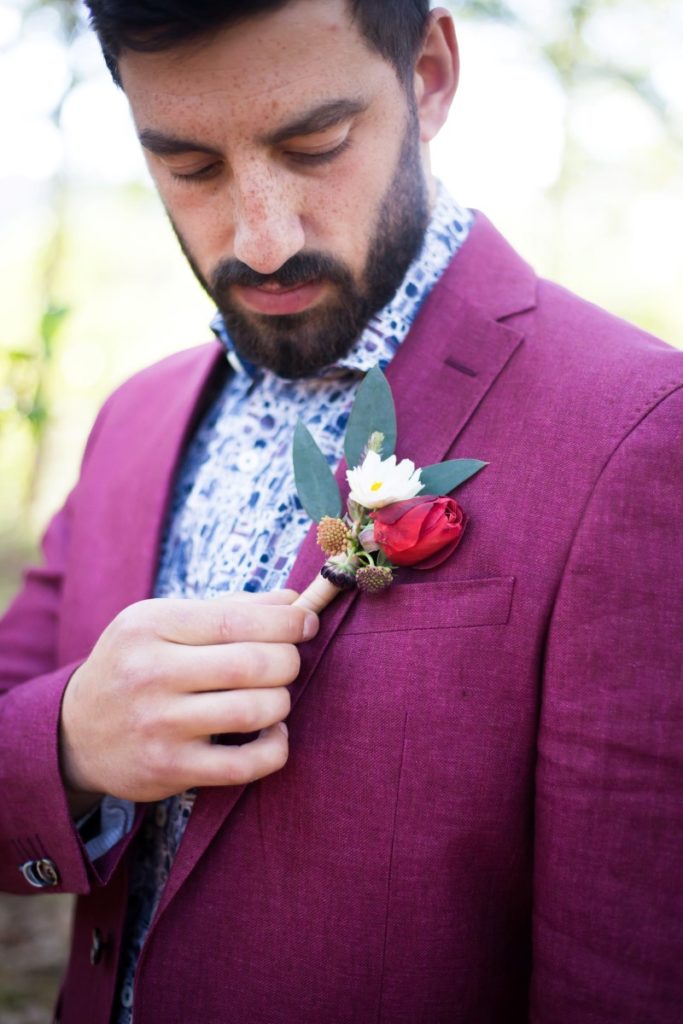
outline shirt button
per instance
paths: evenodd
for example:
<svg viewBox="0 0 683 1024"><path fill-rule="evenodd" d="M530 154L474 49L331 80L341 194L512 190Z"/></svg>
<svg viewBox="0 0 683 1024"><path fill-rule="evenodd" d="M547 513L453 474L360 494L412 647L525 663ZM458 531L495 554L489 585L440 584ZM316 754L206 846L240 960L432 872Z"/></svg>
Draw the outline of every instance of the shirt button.
<svg viewBox="0 0 683 1024"><path fill-rule="evenodd" d="M26 880L31 885L36 888L57 887L60 883L60 876L57 868L54 862L48 858L44 858L39 860L28 861L21 865L19 869Z"/></svg>

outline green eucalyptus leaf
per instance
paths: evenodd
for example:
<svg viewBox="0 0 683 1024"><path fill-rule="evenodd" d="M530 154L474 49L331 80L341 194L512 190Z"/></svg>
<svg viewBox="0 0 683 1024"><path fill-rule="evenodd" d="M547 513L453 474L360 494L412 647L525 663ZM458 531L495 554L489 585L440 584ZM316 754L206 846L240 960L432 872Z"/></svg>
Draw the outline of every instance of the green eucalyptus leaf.
<svg viewBox="0 0 683 1024"><path fill-rule="evenodd" d="M295 430L293 446L293 455L295 482L300 501L306 511L314 521L318 522L325 516L336 518L341 515L342 503L339 488L325 457L305 425L299 420Z"/></svg>
<svg viewBox="0 0 683 1024"><path fill-rule="evenodd" d="M422 469L420 478L424 486L419 495L443 496L448 494L489 464L478 460L461 459L459 460L452 460L426 467Z"/></svg>
<svg viewBox="0 0 683 1024"><path fill-rule="evenodd" d="M395 408L390 386L378 365L367 373L358 390L352 409L346 431L344 448L347 465L351 468L358 466L372 434L378 432L384 435L381 457L385 460L395 452L397 431Z"/></svg>

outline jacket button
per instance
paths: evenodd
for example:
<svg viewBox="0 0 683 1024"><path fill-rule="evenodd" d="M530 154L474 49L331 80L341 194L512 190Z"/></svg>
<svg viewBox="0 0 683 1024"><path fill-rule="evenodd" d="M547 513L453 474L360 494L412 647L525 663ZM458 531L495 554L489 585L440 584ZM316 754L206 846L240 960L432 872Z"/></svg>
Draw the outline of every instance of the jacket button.
<svg viewBox="0 0 683 1024"><path fill-rule="evenodd" d="M105 950L108 944L104 939L101 930L97 927L93 929L90 951L90 962L92 966L98 965L101 961Z"/></svg>
<svg viewBox="0 0 683 1024"><path fill-rule="evenodd" d="M35 888L57 887L60 883L60 876L57 867L51 859L45 858L44 859L28 861L21 865L19 869L27 882Z"/></svg>

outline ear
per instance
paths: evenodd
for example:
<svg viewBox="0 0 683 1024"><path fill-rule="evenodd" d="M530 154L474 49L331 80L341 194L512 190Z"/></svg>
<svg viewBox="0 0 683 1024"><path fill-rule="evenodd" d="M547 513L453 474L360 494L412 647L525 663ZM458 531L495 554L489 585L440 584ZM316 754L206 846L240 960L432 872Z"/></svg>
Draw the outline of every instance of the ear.
<svg viewBox="0 0 683 1024"><path fill-rule="evenodd" d="M425 144L431 141L445 122L458 85L460 65L458 47L454 24L451 16L443 7L431 11L427 34L415 66L415 92L421 131L420 140Z"/></svg>

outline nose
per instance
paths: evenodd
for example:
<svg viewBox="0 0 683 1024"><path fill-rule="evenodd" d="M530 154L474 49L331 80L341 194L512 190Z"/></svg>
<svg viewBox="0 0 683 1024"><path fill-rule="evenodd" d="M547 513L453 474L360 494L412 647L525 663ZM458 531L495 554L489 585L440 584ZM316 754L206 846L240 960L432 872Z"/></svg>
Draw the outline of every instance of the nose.
<svg viewBox="0 0 683 1024"><path fill-rule="evenodd" d="M251 179L238 190L235 215L234 256L256 272L266 275L273 274L288 260L304 247L305 235L298 210L296 198L285 185L279 185L276 175L265 175L257 180Z"/></svg>

